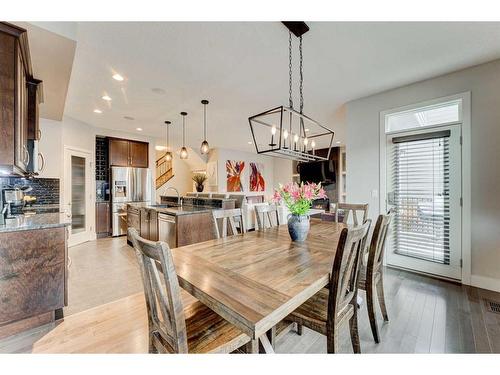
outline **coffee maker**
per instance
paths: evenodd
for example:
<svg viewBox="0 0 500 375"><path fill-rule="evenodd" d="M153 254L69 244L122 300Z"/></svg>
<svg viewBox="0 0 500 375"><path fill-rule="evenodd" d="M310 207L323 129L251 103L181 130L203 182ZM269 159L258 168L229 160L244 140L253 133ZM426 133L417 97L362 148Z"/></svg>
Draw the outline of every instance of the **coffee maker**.
<svg viewBox="0 0 500 375"><path fill-rule="evenodd" d="M2 189L1 195L2 205L0 224L5 224L5 219L11 218L13 217L12 210L24 206L24 190L17 187L7 186Z"/></svg>

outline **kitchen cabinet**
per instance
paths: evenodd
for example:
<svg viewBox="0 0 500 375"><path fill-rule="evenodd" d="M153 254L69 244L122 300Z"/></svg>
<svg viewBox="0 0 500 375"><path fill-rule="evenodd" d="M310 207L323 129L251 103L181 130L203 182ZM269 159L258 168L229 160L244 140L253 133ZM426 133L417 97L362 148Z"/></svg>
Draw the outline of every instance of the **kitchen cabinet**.
<svg viewBox="0 0 500 375"><path fill-rule="evenodd" d="M147 168L149 163L149 147L148 143L137 141L113 138L109 138L109 158L111 166L134 167Z"/></svg>
<svg viewBox="0 0 500 375"><path fill-rule="evenodd" d="M109 202L96 202L96 233L99 238L105 237L109 236L110 228L110 206Z"/></svg>
<svg viewBox="0 0 500 375"><path fill-rule="evenodd" d="M158 213L155 209L145 208L140 208L140 236L151 241L158 241Z"/></svg>
<svg viewBox="0 0 500 375"><path fill-rule="evenodd" d="M40 229L0 233L0 292L1 299L0 308L0 338L6 337L55 320L55 312L67 305L68 256L67 249L67 227Z"/></svg>
<svg viewBox="0 0 500 375"><path fill-rule="evenodd" d="M140 209L136 207L129 205L128 204L127 213L127 228L131 227L136 229L139 233L140 235ZM130 245L131 243L131 239L127 231L127 241Z"/></svg>
<svg viewBox="0 0 500 375"><path fill-rule="evenodd" d="M23 175L27 173L31 156L28 146L28 140L30 136L30 122L35 128L38 123L38 102L42 97L42 82L33 78L26 30L4 22L0 22L0 108L2 114L0 118L0 173L7 175Z"/></svg>

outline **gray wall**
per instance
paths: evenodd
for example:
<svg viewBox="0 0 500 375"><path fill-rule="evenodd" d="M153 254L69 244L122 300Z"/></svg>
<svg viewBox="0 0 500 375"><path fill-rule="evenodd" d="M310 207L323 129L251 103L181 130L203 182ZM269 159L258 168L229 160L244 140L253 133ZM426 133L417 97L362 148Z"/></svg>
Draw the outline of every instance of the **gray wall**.
<svg viewBox="0 0 500 375"><path fill-rule="evenodd" d="M472 237L471 260L472 284L489 289L500 290L500 168L498 164L500 160L500 59L492 62L413 84L350 102L346 104L347 146L347 186L348 202L370 202L370 216L374 219L379 212L379 199L371 196L371 190L379 190L379 117L381 111L468 91L471 91L471 179L471 207Z"/></svg>

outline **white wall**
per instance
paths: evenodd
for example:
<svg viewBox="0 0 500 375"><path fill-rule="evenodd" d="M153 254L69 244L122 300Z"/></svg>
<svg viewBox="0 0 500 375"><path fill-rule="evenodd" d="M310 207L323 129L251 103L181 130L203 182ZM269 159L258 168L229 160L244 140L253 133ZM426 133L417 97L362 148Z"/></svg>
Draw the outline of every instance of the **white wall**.
<svg viewBox="0 0 500 375"><path fill-rule="evenodd" d="M281 184L286 184L292 181L292 177L293 169L291 160L279 158L273 158L274 163L273 165L274 175L273 188L277 188Z"/></svg>
<svg viewBox="0 0 500 375"><path fill-rule="evenodd" d="M371 190L379 190L379 116L381 111L463 92L471 91L471 140L472 156L471 160L472 176L471 189L472 193L471 206L472 238L471 257L472 285L500 291L500 201L498 194L500 183L500 169L495 165L500 158L500 107L498 103L500 95L500 59L493 62L481 65L350 102L346 104L347 144L347 199L351 202L368 202L370 206L370 217L374 218L380 213L379 198L371 198Z"/></svg>

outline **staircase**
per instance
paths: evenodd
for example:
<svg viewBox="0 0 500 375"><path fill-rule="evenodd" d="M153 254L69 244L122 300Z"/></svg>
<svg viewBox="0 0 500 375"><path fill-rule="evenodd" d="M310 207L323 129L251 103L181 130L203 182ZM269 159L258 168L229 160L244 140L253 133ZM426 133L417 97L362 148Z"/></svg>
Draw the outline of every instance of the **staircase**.
<svg viewBox="0 0 500 375"><path fill-rule="evenodd" d="M156 189L158 189L171 179L174 176L172 166L172 161L167 161L165 155L164 155L156 161L156 182L155 180Z"/></svg>

